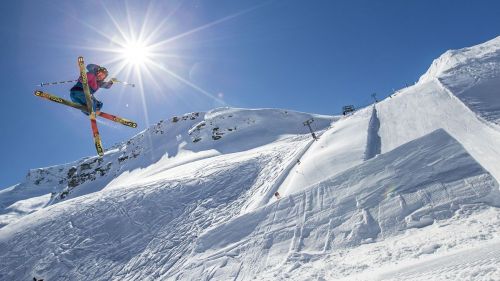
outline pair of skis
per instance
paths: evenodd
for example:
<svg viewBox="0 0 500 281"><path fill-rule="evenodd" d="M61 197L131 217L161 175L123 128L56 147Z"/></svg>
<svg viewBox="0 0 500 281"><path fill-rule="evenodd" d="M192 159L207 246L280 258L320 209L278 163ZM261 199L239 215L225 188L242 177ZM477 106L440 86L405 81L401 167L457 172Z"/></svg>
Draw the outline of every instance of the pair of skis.
<svg viewBox="0 0 500 281"><path fill-rule="evenodd" d="M70 101L59 97L50 93L38 90L34 91L34 95L44 99L48 100L65 105L81 110L88 113L88 109L86 106L76 103ZM137 127L137 123L133 121L117 116L108 113L102 112L96 112L97 116L116 122L129 127L135 128Z"/></svg>
<svg viewBox="0 0 500 281"><path fill-rule="evenodd" d="M78 64L84 92L86 99L86 106L81 105L64 99L46 92L36 90L34 94L39 97L55 102L69 106L78 109L82 110L88 113L90 119L92 132L96 150L99 156L103 156L104 152L100 136L97 125L96 116L99 116L107 119L133 128L137 128L137 123L127 119L106 113L102 112L96 113L93 109L93 103L87 79L87 75L86 71L83 57L78 57Z"/></svg>

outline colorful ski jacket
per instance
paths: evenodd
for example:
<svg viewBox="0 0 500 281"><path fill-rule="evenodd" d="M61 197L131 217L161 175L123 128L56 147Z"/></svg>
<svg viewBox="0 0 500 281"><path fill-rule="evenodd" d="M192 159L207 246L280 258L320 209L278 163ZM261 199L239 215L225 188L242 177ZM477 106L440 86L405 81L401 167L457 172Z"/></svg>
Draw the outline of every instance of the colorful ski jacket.
<svg viewBox="0 0 500 281"><path fill-rule="evenodd" d="M104 88L108 89L112 86L113 82L111 81L106 82L102 81L98 81L96 76L96 72L99 67L99 66L94 64L90 64L86 66L88 71L87 74L87 78L90 91L92 95L100 88ZM83 93L83 87L82 82L80 77L77 82L71 89L71 91L82 91Z"/></svg>

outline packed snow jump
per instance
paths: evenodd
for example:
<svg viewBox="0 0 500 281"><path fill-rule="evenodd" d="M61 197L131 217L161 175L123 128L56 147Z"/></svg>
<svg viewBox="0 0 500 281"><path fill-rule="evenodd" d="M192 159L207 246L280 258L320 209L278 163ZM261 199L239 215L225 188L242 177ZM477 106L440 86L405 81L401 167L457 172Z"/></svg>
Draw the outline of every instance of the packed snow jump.
<svg viewBox="0 0 500 281"><path fill-rule="evenodd" d="M46 92L45 91L35 90L34 94L39 97L81 110L84 114L89 116L91 125L92 133L96 150L99 156L103 156L104 152L96 120L96 115L104 118L133 128L137 128L137 123L133 121L124 118L100 111L103 105L103 103L94 97L94 93L100 88L104 88L108 89L116 82L120 82L126 85L130 85L134 87L136 85L129 83L120 81L113 77L108 81L104 81L108 75L107 69L101 66L94 64L90 64L85 67L84 59L80 56L78 59L78 63L80 75L78 80L73 80L61 82L47 83L40 84L40 86L71 82L78 82L70 89L70 96L72 101L67 100Z"/></svg>

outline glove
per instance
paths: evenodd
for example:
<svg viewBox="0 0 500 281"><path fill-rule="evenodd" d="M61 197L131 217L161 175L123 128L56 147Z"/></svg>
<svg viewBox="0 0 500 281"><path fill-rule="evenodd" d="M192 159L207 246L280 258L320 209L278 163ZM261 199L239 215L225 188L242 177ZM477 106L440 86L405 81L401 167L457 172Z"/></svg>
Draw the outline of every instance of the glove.
<svg viewBox="0 0 500 281"><path fill-rule="evenodd" d="M111 78L110 81L112 82L116 82L119 80L116 78Z"/></svg>

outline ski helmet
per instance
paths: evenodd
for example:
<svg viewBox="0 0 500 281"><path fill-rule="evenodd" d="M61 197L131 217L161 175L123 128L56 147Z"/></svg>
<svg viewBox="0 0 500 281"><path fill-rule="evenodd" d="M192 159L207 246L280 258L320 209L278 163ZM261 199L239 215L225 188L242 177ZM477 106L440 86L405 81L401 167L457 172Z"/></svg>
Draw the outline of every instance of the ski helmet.
<svg viewBox="0 0 500 281"><path fill-rule="evenodd" d="M105 67L99 66L96 71L96 74L100 72L103 72L107 78L108 74L108 71Z"/></svg>

